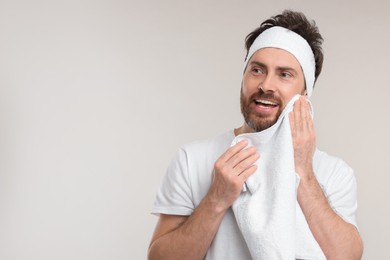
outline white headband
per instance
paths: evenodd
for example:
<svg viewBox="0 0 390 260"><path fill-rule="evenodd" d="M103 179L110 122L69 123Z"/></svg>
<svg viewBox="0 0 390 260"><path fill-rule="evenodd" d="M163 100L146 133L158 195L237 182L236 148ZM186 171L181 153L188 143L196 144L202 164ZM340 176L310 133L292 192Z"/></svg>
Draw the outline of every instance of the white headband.
<svg viewBox="0 0 390 260"><path fill-rule="evenodd" d="M245 69L249 60L255 52L263 48L269 47L282 49L287 51L293 55L297 59L301 66L304 75L308 97L310 97L312 93L314 85L315 77L315 62L314 55L310 46L306 40L298 34L290 30L283 27L275 26L266 30L259 35L255 40L251 46L248 53L247 57L245 61L244 67Z"/></svg>

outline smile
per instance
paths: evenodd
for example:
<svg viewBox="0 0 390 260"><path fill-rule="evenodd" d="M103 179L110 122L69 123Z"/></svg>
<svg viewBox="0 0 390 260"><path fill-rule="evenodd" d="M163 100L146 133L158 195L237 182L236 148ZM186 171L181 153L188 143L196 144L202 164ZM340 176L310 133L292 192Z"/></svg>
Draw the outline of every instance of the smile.
<svg viewBox="0 0 390 260"><path fill-rule="evenodd" d="M259 100L255 100L256 105L259 106L266 108L272 108L278 106L278 103L270 101L271 100L257 99Z"/></svg>

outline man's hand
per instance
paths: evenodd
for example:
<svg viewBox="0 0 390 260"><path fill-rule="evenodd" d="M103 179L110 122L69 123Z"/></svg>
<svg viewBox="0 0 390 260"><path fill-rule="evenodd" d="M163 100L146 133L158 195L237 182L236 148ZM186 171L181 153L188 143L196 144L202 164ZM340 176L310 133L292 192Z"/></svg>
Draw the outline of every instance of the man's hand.
<svg viewBox="0 0 390 260"><path fill-rule="evenodd" d="M165 215L161 215L150 245L148 259L204 259L226 212L240 194L246 179L256 171L255 161L259 158L259 155L254 147L246 148L248 141L241 141L231 147L215 162L214 173L214 178L208 193L206 197L202 200L191 216Z"/></svg>
<svg viewBox="0 0 390 260"><path fill-rule="evenodd" d="M294 154L295 166L297 174L302 178L308 178L312 177L313 172L313 168L312 161L315 150L315 132L312 118L310 112L310 108L305 96L301 96L294 104L293 110L289 116L294 150Z"/></svg>
<svg viewBox="0 0 390 260"><path fill-rule="evenodd" d="M207 196L210 202L220 210L225 210L230 207L240 194L244 183L250 175L251 175L256 171L257 167L254 163L261 157L254 147L245 148L248 142L244 140L239 142L230 148L215 162L214 171L214 176L213 181Z"/></svg>
<svg viewBox="0 0 390 260"><path fill-rule="evenodd" d="M302 97L294 103L293 111L289 115L294 149L294 156L296 172L301 178L297 194L297 198L300 206L312 233L325 255L327 259L360 259L362 254L362 242L357 230L353 225L346 222L334 212L330 205L314 175L312 162L315 149L315 132L313 122L310 113L309 105L305 97Z"/></svg>

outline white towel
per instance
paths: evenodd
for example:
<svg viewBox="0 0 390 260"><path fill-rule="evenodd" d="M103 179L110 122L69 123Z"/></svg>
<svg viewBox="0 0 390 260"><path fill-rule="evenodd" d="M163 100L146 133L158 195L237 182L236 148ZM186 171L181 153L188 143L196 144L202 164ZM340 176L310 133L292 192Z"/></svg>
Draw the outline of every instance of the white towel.
<svg viewBox="0 0 390 260"><path fill-rule="evenodd" d="M237 222L247 244L253 259L263 259L267 260L280 259L325 259L319 246L313 236L297 201L297 188L299 184L299 176L295 173L294 154L291 132L288 114L293 110L293 105L300 95L296 95L288 103L275 124L266 130L259 132L239 135L233 141L232 145L243 139L249 140L248 146L255 146L262 155L257 162L258 170L246 182L242 193L234 203L232 207Z"/></svg>

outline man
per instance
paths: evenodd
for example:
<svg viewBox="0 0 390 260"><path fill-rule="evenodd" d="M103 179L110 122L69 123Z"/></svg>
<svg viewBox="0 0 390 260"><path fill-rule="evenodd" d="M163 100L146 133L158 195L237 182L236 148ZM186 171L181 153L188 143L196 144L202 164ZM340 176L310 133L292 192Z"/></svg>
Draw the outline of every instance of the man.
<svg viewBox="0 0 390 260"><path fill-rule="evenodd" d="M261 256L254 254L237 219L238 212L232 210L233 205L244 193L251 176L258 176L265 154L258 146L250 145L246 139L233 143L236 137L253 133L270 131L295 96L301 95L295 102L287 120L291 129L292 158L299 183L293 198L304 217L305 224L310 228L309 232L319 246L322 255L311 255L301 256L297 254L294 258L321 259L321 256L331 259L360 259L362 255L362 242L356 227L355 217L356 205L356 183L351 169L342 160L315 149L315 134L308 100L315 82L321 71L323 56L321 48L322 38L314 22L309 22L301 12L285 11L265 21L262 25L247 36L246 41L247 54L241 89L241 110L245 120L242 126L210 140L190 144L181 148L168 169L167 174L158 193L153 212L160 216L149 249L149 259L261 259ZM276 249L283 252L284 247ZM274 259L284 259L280 256Z"/></svg>

